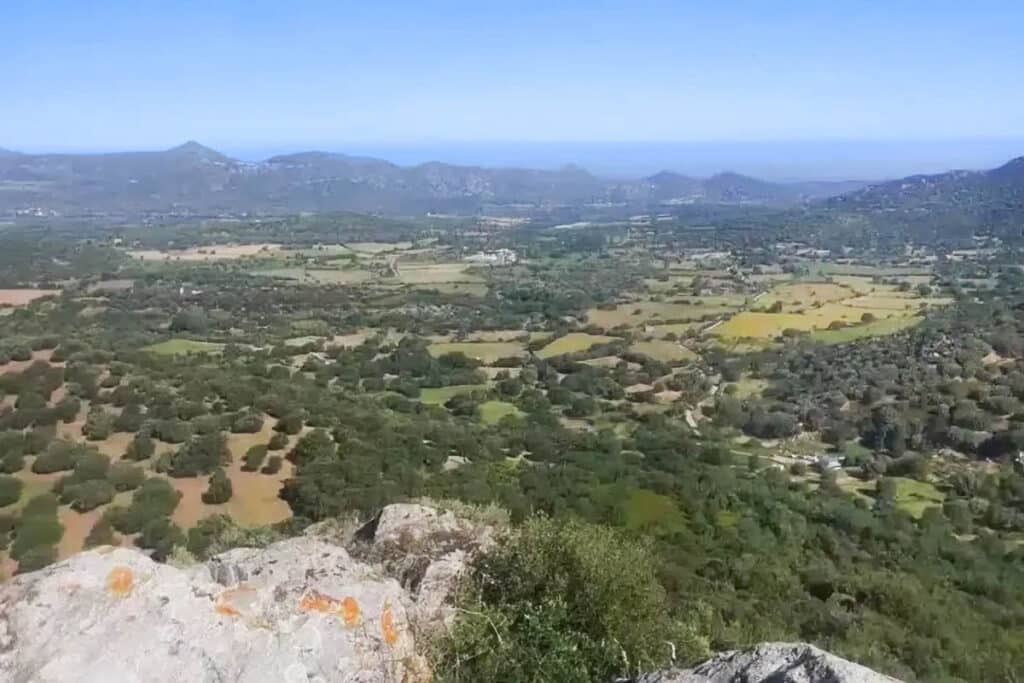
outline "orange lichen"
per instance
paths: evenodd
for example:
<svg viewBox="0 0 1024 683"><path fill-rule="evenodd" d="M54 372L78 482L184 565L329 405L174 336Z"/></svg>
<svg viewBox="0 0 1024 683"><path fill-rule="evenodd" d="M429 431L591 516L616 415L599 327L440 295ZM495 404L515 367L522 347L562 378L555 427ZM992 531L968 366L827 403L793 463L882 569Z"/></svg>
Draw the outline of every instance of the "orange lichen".
<svg viewBox="0 0 1024 683"><path fill-rule="evenodd" d="M361 610L357 601L352 596L346 596L342 602L342 608L341 615L346 626L351 627L357 625L361 617Z"/></svg>
<svg viewBox="0 0 1024 683"><path fill-rule="evenodd" d="M131 568L119 566L112 569L108 575L107 580L107 587L110 593L119 597L126 597L132 593L134 578Z"/></svg>
<svg viewBox="0 0 1024 683"><path fill-rule="evenodd" d="M394 645L398 639L398 633L395 627L393 613L390 605L386 604L381 615L381 629L385 642L389 645Z"/></svg>
<svg viewBox="0 0 1024 683"><path fill-rule="evenodd" d="M311 591L303 596L300 602L299 607L301 611L309 612L312 611L322 613L338 613L342 608L342 602L335 598L315 591Z"/></svg>
<svg viewBox="0 0 1024 683"><path fill-rule="evenodd" d="M233 617L240 616L240 612L230 604L222 602L218 602L215 606L215 611L219 614Z"/></svg>

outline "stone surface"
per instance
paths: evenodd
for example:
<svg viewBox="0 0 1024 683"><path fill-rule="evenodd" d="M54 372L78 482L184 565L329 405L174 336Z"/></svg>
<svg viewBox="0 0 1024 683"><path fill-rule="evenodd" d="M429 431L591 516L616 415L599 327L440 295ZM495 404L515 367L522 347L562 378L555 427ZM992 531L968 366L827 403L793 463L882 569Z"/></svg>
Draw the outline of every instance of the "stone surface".
<svg viewBox="0 0 1024 683"><path fill-rule="evenodd" d="M642 675L634 683L901 683L897 680L838 657L806 643L763 643L748 649L723 653L692 669L660 672Z"/></svg>
<svg viewBox="0 0 1024 683"><path fill-rule="evenodd" d="M183 569L157 564L136 550L106 547L78 554L63 562L0 585L0 680L11 683L212 681L342 681L360 683L429 681L429 669L417 654L406 611L407 597L399 584L372 567L352 559L344 549L310 537L298 537L261 549L234 549L206 564Z"/></svg>
<svg viewBox="0 0 1024 683"><path fill-rule="evenodd" d="M397 579L411 596L410 618L418 631L438 630L450 622L454 614L450 601L461 577L465 574L469 563L476 554L494 543L496 531L493 527L472 522L451 512L420 504L390 504L355 533L350 549L362 559L380 564L387 574Z"/></svg>

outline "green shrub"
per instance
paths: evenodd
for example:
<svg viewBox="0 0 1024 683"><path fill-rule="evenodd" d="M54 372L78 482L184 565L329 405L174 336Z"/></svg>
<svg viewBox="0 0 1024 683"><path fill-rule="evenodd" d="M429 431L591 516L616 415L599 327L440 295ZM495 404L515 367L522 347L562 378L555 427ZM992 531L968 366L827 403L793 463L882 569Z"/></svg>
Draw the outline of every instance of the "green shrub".
<svg viewBox="0 0 1024 683"><path fill-rule="evenodd" d="M268 450L281 450L287 447L289 440L285 434L279 432L272 435L272 436L267 446Z"/></svg>
<svg viewBox="0 0 1024 683"><path fill-rule="evenodd" d="M204 559L236 547L263 547L280 538L280 533L268 527L245 528L240 526L228 515L215 514L204 518L194 527L188 530L187 550L198 559Z"/></svg>
<svg viewBox="0 0 1024 683"><path fill-rule="evenodd" d="M207 490L201 494L202 501L206 504L222 504L227 502L231 498L233 491L232 483L223 469L216 469L209 481Z"/></svg>
<svg viewBox="0 0 1024 683"><path fill-rule="evenodd" d="M579 522L533 518L474 565L469 596L449 638L443 641L436 665L440 679L467 681L501 680L516 681L535 680L577 682L602 681L667 666L674 646L678 659L689 660L709 653L708 641L698 636L695 627L673 619L667 610L667 595L655 576L650 545L629 539L612 529Z"/></svg>
<svg viewBox="0 0 1024 683"><path fill-rule="evenodd" d="M275 455L269 458L266 465L259 471L264 474L271 475L276 474L280 471L283 464L283 457Z"/></svg>

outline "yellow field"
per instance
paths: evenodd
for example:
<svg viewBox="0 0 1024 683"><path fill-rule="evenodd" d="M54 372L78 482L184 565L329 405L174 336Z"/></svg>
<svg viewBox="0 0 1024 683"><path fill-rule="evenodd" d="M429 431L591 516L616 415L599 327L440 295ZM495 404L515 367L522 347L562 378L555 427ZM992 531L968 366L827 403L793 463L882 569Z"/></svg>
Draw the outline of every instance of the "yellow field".
<svg viewBox="0 0 1024 683"><path fill-rule="evenodd" d="M696 354L689 349L673 342L660 340L636 342L628 350L647 356L652 359L667 362L686 360L695 358Z"/></svg>
<svg viewBox="0 0 1024 683"><path fill-rule="evenodd" d="M656 323L660 321L683 321L700 319L705 316L725 313L737 309L744 301L743 297L735 296L710 296L708 297L694 297L674 302L659 302L645 301L617 305L616 309L606 310L594 308L587 311L587 321L608 330L621 325L634 326Z"/></svg>
<svg viewBox="0 0 1024 683"><path fill-rule="evenodd" d="M757 299L757 306L769 306L777 302L782 303L784 307L799 306L805 307L820 302L839 301L848 298L853 293L847 288L838 284L826 283L794 283L776 286L765 295Z"/></svg>
<svg viewBox="0 0 1024 683"><path fill-rule="evenodd" d="M618 338L609 336L581 333L570 333L552 342L536 353L539 358L547 358L586 350L595 345L614 341Z"/></svg>
<svg viewBox="0 0 1024 683"><path fill-rule="evenodd" d="M474 274L468 273L469 264L455 263L421 264L399 264L399 281L405 284L419 285L455 282L482 282L482 278Z"/></svg>

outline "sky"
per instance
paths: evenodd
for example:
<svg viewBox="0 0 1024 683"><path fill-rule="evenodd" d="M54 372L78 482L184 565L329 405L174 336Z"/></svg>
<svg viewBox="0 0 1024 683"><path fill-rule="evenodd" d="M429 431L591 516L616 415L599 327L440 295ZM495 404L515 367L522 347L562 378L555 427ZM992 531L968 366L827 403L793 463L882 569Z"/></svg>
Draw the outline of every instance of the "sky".
<svg viewBox="0 0 1024 683"><path fill-rule="evenodd" d="M1005 145L1007 158L1024 152L1024 4L1018 0L826 0L618 2L595 0L488 2L296 0L113 1L73 0L2 0L0 54L0 146L27 151L160 149L191 139L243 155L265 150L403 150L409 158L449 147L515 151L517 143L570 151L584 143L607 149L654 149L650 143L697 145L864 140L935 145L952 141L972 149L950 146L948 163L983 160L976 145Z"/></svg>

